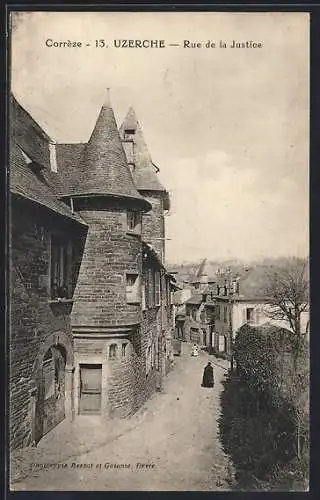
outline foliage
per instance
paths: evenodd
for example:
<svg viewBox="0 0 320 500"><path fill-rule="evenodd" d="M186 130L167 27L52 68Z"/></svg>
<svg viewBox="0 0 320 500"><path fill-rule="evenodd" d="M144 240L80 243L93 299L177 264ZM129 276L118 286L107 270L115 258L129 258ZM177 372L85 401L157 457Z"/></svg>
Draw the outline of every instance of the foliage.
<svg viewBox="0 0 320 500"><path fill-rule="evenodd" d="M262 490L261 481L268 481L269 487L274 482L281 489L305 489L308 477L309 431L308 423L309 413L308 403L309 397L308 389L309 377L308 346L306 342L295 343L296 336L292 336L292 332L272 326L254 328L244 325L239 331L234 344L234 357L237 368L237 377L233 374L225 384L225 390L222 396L222 418L220 424L220 430L226 451L231 454L242 478L244 471L257 480Z"/></svg>
<svg viewBox="0 0 320 500"><path fill-rule="evenodd" d="M225 453L231 456L236 472L236 489L269 489L273 487L270 480L281 470L289 466L294 444L294 430L293 425L285 415L280 416L266 407L257 412L255 396L245 383L231 375L224 383L224 389L221 398L222 413L219 422L220 437Z"/></svg>
<svg viewBox="0 0 320 500"><path fill-rule="evenodd" d="M223 382L224 388L221 397L221 403L222 411L219 420L219 432L224 451L231 457L235 470L235 480L232 487L236 490L260 490L293 491L306 490L308 486L308 448L305 447L301 459L297 459L295 452L295 425L285 412L278 413L267 407L257 410L256 403L256 397L243 381L232 374Z"/></svg>
<svg viewBox="0 0 320 500"><path fill-rule="evenodd" d="M295 335L301 335L301 314L307 309L309 300L308 295L309 290L308 273L308 263L306 259L292 258L282 265L271 266L266 276L266 281L264 293L268 300L269 307L264 312L271 318L277 320L284 320L288 321L290 328Z"/></svg>

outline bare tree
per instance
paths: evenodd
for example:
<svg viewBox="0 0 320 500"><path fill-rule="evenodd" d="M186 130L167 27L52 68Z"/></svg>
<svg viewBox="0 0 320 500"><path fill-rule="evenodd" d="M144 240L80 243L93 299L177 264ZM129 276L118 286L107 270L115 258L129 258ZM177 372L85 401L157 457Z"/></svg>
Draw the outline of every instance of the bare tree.
<svg viewBox="0 0 320 500"><path fill-rule="evenodd" d="M284 265L278 266L271 266L267 273L266 280L265 293L268 303L268 307L265 312L271 318L277 320L287 320L293 333L300 339L301 333L301 314L308 308L309 296L308 263L307 259L295 258L291 258Z"/></svg>

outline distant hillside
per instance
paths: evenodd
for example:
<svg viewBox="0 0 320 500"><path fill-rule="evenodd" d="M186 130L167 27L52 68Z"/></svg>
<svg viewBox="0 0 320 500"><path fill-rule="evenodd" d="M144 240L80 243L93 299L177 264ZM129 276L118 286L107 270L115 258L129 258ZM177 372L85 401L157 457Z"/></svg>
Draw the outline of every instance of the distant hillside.
<svg viewBox="0 0 320 500"><path fill-rule="evenodd" d="M270 258L264 258L260 260L248 261L247 262L239 260L213 261L208 260L206 266L207 272L209 278L214 278L218 269L222 272L229 268L233 274L240 273L241 275L243 271L252 267L261 266L284 265L290 257ZM192 281L195 277L201 261L197 262L190 262L176 265L172 264L168 265L169 270L177 272L177 280L181 283L185 281L188 282Z"/></svg>

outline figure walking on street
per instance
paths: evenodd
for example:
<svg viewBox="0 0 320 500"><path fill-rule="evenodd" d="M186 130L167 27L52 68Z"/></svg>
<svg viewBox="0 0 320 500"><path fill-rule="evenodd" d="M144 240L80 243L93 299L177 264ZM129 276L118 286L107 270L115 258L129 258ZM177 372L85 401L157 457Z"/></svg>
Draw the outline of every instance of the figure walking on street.
<svg viewBox="0 0 320 500"><path fill-rule="evenodd" d="M210 362L208 362L208 363L204 369L202 383L202 387L206 387L210 388L214 387L214 372Z"/></svg>
<svg viewBox="0 0 320 500"><path fill-rule="evenodd" d="M194 344L192 348L191 356L198 356L198 351L199 349L197 344Z"/></svg>

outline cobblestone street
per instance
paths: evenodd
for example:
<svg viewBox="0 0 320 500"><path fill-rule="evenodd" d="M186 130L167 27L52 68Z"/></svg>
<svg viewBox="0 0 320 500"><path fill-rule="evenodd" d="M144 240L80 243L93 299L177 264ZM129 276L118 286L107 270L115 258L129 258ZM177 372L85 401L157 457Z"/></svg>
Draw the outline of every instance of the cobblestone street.
<svg viewBox="0 0 320 500"><path fill-rule="evenodd" d="M165 381L163 390L152 397L137 414L127 421L111 422L103 426L96 417L79 418L73 423L64 422L41 440L37 448L25 450L20 456L16 456L14 463L16 468L29 468L32 461L33 467L24 475L12 474L12 490L148 490L152 491L183 490L221 491L230 489L228 482L232 473L232 466L221 448L218 435L218 420L220 413L220 393L222 389L221 383L226 372L227 363L203 352L196 358L190 356L190 344L183 344L182 357L175 357L175 365ZM203 368L209 359L213 363L215 376L215 387L211 389L201 387ZM62 464L60 467L41 469L33 464Z"/></svg>

